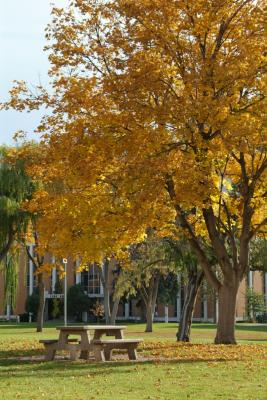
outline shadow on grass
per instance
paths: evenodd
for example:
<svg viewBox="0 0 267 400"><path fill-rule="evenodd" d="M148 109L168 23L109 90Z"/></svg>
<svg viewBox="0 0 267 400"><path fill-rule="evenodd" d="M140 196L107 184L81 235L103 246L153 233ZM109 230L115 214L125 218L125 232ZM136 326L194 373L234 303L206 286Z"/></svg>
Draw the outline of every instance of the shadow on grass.
<svg viewBox="0 0 267 400"><path fill-rule="evenodd" d="M30 360L26 361L16 360L6 360L1 366L7 368L0 370L0 379L6 379L6 377L11 375L12 378L28 376L28 369L31 368L31 378L33 378L32 372L36 373L36 377L51 377L51 373L53 374L53 378L60 378L73 377L73 373L77 377L81 377L88 374L92 377L101 375L124 374L132 373L140 370L138 369L146 366L173 365L181 365L196 364L218 363L245 362L249 360L236 360L238 359L228 360L220 358L214 359L197 360L193 359L181 360L149 360L127 361L112 361L104 363L95 363L93 360L89 362L81 361L72 362L72 361L64 359L47 362L43 360Z"/></svg>
<svg viewBox="0 0 267 400"><path fill-rule="evenodd" d="M263 332L267 333L267 326L266 324L260 325L262 324L256 325L245 324L243 325L240 324L236 326L237 331L244 331L259 332Z"/></svg>
<svg viewBox="0 0 267 400"><path fill-rule="evenodd" d="M245 324L236 324L236 330L239 331L245 331L262 332L266 332L267 334L267 324L262 324L264 325L258 324L258 325L243 323ZM192 329L195 330L214 330L216 329L216 325L214 324L202 323L204 324L193 323L192 325Z"/></svg>
<svg viewBox="0 0 267 400"><path fill-rule="evenodd" d="M16 349L14 350L0 350L0 365L5 362L8 358L13 358L18 360L22 357L29 357L40 356L44 354L44 353L43 349L38 349L20 350Z"/></svg>

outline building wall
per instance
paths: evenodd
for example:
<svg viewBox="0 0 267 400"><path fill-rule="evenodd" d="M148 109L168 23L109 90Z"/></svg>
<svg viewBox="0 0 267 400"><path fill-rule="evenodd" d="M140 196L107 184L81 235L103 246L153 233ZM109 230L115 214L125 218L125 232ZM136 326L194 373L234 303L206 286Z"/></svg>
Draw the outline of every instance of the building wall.
<svg viewBox="0 0 267 400"><path fill-rule="evenodd" d="M257 271L250 273L249 278L242 281L238 294L237 307L236 314L237 320L241 320L245 318L246 314L246 289L248 284L252 284L255 291L262 293L265 291L267 297L267 280L262 273ZM13 312L14 316L25 312L25 303L30 291L29 285L27 285L27 271L29 267L28 257L23 252L20 257L19 278L17 297L17 303ZM200 321L216 321L216 299L210 294L204 296L200 289L198 296L194 313L194 319ZM140 299L132 299L126 304L120 304L117 317L121 319L125 318L145 320L145 308ZM155 312L155 320L167 320L174 321L179 319L179 310L182 306L182 293L178 294L178 301L175 297L173 304L168 305L168 310L164 304L157 304ZM75 263L70 259L68 259L67 270L67 281L68 287L81 281L81 275L75 273ZM0 272L0 315L4 315L6 311L3 306L4 281L3 272ZM47 294L51 294L53 282L55 283L55 277L50 274L45 277L45 289ZM51 255L46 255L45 262L50 263L54 261ZM109 283L110 290L112 291L114 286L112 278ZM103 298L103 290L99 296L91 296ZM115 263L113 268L115 271Z"/></svg>

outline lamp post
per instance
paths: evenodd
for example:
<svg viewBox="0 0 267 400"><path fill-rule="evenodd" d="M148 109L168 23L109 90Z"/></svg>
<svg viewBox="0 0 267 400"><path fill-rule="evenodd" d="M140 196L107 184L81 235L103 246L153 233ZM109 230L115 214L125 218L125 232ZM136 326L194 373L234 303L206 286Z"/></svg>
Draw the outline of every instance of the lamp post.
<svg viewBox="0 0 267 400"><path fill-rule="evenodd" d="M67 326L67 261L68 263L67 258L63 258L64 270L65 274L64 279L64 325Z"/></svg>

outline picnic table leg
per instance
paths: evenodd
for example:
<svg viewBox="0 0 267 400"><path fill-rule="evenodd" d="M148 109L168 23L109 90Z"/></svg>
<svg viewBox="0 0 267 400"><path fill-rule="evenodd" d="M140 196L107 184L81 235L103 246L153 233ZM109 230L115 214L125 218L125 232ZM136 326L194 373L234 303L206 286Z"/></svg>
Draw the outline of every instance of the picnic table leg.
<svg viewBox="0 0 267 400"><path fill-rule="evenodd" d="M110 361L112 353L112 349L108 348L104 348L104 353L105 359L106 361Z"/></svg>
<svg viewBox="0 0 267 400"><path fill-rule="evenodd" d="M83 359L88 360L89 358L89 351L85 350L82 350L80 354L80 358Z"/></svg>
<svg viewBox="0 0 267 400"><path fill-rule="evenodd" d="M46 361L50 361L54 360L56 352L56 350L54 349L52 349L48 347L46 347L45 352L45 359Z"/></svg>
<svg viewBox="0 0 267 400"><path fill-rule="evenodd" d="M129 360L137 360L137 353L135 348L133 347L129 347L128 350L128 354Z"/></svg>
<svg viewBox="0 0 267 400"><path fill-rule="evenodd" d="M75 349L71 350L70 351L70 359L73 361L77 360L79 357L79 351Z"/></svg>
<svg viewBox="0 0 267 400"><path fill-rule="evenodd" d="M60 332L58 343L59 348L61 347L65 348L63 347L68 344L68 338L69 334L67 332L61 331Z"/></svg>
<svg viewBox="0 0 267 400"><path fill-rule="evenodd" d="M83 349L82 351L81 349L80 358L83 359L88 360L89 358L90 339L90 337L87 332L82 332L81 335L81 348ZM84 350L85 349L84 348L88 349L89 350Z"/></svg>
<svg viewBox="0 0 267 400"><path fill-rule="evenodd" d="M94 346L93 352L94 350L95 361L98 362L104 362L105 360L105 356L103 348L99 346Z"/></svg>

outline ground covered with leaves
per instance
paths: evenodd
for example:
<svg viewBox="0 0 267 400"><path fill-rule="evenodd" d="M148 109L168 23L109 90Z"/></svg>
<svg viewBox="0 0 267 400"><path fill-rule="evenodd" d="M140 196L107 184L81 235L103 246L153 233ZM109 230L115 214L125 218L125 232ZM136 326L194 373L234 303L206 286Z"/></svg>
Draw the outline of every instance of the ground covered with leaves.
<svg viewBox="0 0 267 400"><path fill-rule="evenodd" d="M0 325L0 394L4 400L18 399L27 400L44 398L50 400L72 399L79 400L104 400L108 399L129 400L145 399L162 400L186 399L201 400L225 399L256 400L267 400L267 345L267 326L242 326L240 333L247 338L237 346L218 346L211 343L210 337L214 332L214 326L195 325L193 329L194 342L189 344L180 344L175 342L175 336L169 337L176 329L175 324L156 324L154 333L146 335L142 332L143 325L128 325L128 337L141 336L145 339L138 352L139 362L131 362L120 352L114 355L115 361L102 364L80 360L72 363L63 353L53 362L43 362L43 349L39 342L40 338L57 337L54 325L47 328L41 335L36 334L33 327L24 325L17 326Z"/></svg>

